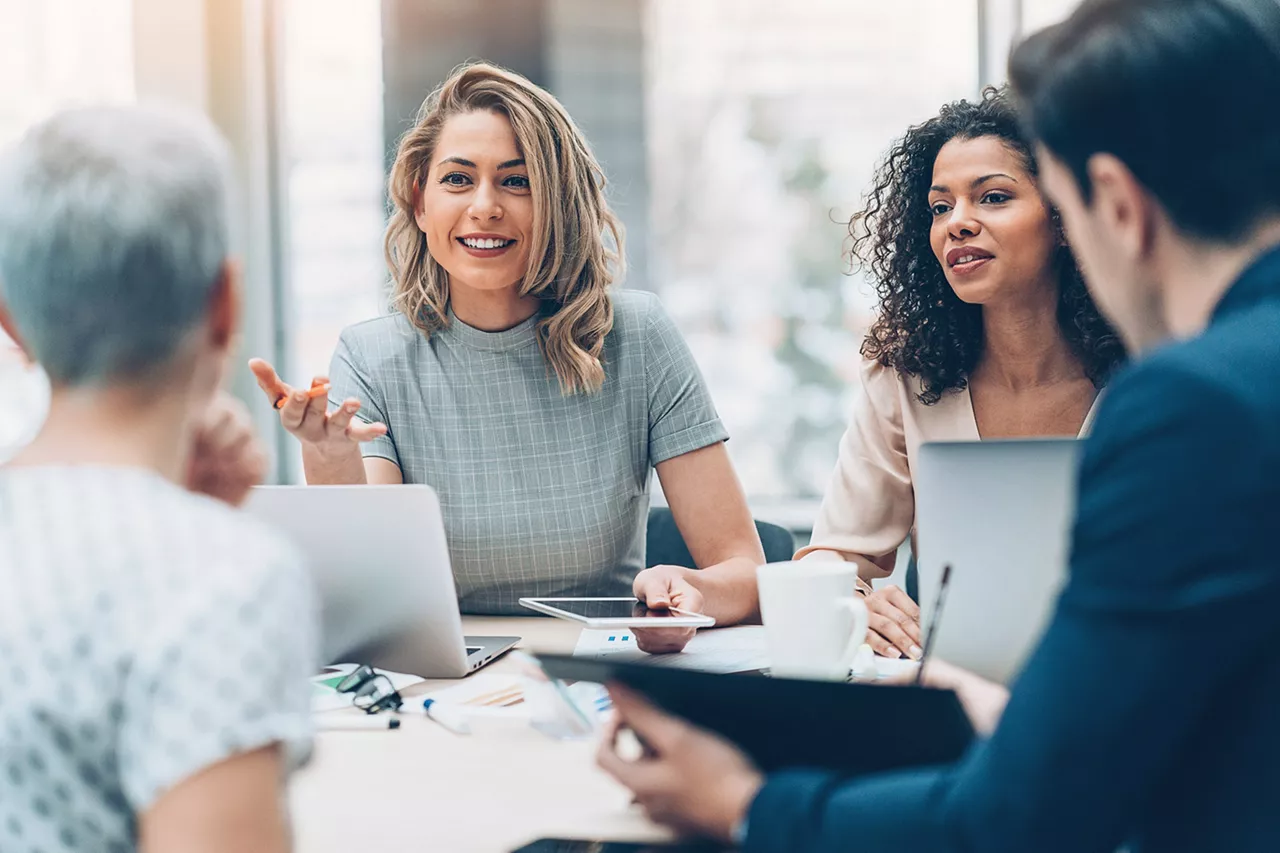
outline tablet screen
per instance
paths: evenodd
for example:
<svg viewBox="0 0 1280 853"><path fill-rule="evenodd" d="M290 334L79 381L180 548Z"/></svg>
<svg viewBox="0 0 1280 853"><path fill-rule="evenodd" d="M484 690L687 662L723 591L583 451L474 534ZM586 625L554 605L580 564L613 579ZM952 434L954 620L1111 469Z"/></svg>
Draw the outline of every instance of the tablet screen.
<svg viewBox="0 0 1280 853"><path fill-rule="evenodd" d="M598 619L661 618L688 614L676 613L666 610L650 610L635 599L566 599L564 600L542 600L546 605L583 618Z"/></svg>

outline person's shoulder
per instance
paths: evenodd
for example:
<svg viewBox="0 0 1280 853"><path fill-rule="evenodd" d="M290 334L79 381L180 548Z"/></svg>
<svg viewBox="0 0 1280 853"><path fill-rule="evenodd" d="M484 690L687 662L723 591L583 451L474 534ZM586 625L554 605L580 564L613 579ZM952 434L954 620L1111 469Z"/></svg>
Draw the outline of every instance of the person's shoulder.
<svg viewBox="0 0 1280 853"><path fill-rule="evenodd" d="M621 289L613 292L611 299L613 304L614 322L611 334L621 337L630 338L648 333L655 321L669 323L670 319L658 295L648 291Z"/></svg>
<svg viewBox="0 0 1280 853"><path fill-rule="evenodd" d="M392 312L348 325L343 329L341 334L345 337L363 338L370 337L379 337L389 333L413 328L404 315L399 312Z"/></svg>
<svg viewBox="0 0 1280 853"><path fill-rule="evenodd" d="M294 588L304 597L309 584L304 558L296 546L281 534L240 508L234 508L221 501L173 486L158 522L169 529L170 566L186 575L181 580L189 587L212 586L242 590L248 595L269 585L282 584Z"/></svg>
<svg viewBox="0 0 1280 853"><path fill-rule="evenodd" d="M1273 424L1275 417L1280 417L1280 346L1280 299L1271 299L1252 310L1235 313L1216 321L1196 338L1162 348L1152 360L1153 367L1181 371L1196 378L1201 385L1211 386L1232 399L1243 410L1265 414Z"/></svg>
<svg viewBox="0 0 1280 853"><path fill-rule="evenodd" d="M1070 600L1107 606L1183 606L1184 602L1218 600L1232 591L1274 585L1270 522L1280 504L1280 431L1275 430L1280 394L1280 353L1252 353L1272 377L1271 388L1256 388L1245 377L1260 368L1237 363L1242 351L1223 356L1233 348L1199 338L1164 345L1140 357L1116 376L1107 389L1080 461Z"/></svg>
<svg viewBox="0 0 1280 853"><path fill-rule="evenodd" d="M938 402L927 405L919 400L924 388L919 378L882 362L875 358L862 355L858 365L858 381L864 398L881 416L901 421L909 410L912 420L922 423L950 423L966 416L967 410L964 402L967 391L962 389L946 392ZM942 428L942 434L950 433L950 429Z"/></svg>
<svg viewBox="0 0 1280 853"><path fill-rule="evenodd" d="M351 324L343 329L339 337L340 345L358 353L364 359L372 362L393 360L406 357L425 339L422 333L399 311Z"/></svg>
<svg viewBox="0 0 1280 853"><path fill-rule="evenodd" d="M103 469L71 474L64 487L79 487L92 495L79 508L119 527L118 546L138 555L142 577L167 589L185 590L192 596L216 588L251 590L262 585L268 576L278 575L288 584L309 584L302 555L291 541L244 510L146 472Z"/></svg>
<svg viewBox="0 0 1280 853"><path fill-rule="evenodd" d="M297 596L300 607L310 606L310 580L303 558L292 543L246 513L207 496L192 493L152 472L122 467L50 466L9 470L0 476L0 501L7 495L24 503L21 518L47 538L67 537L73 544L64 556L64 568L84 575L86 582L129 591L126 598L144 623L159 619L182 603L206 599L250 601L264 589L275 587Z"/></svg>
<svg viewBox="0 0 1280 853"><path fill-rule="evenodd" d="M175 486L174 502L189 516L188 523L202 527L210 532L210 538L220 547L240 543L253 554L275 557L280 556L296 557L298 551L283 535L274 530L242 508L233 507L224 502L202 494L193 493Z"/></svg>
<svg viewBox="0 0 1280 853"><path fill-rule="evenodd" d="M1235 440L1248 440L1242 433L1256 433L1262 439L1274 432L1270 426L1280 414L1280 352L1272 342L1263 346L1256 340L1240 340L1230 327L1215 327L1196 339L1165 344L1127 366L1111 382L1101 403L1095 433L1101 427L1103 437L1119 428L1129 431L1159 424L1176 424L1185 430L1197 426L1205 430L1231 432Z"/></svg>
<svg viewBox="0 0 1280 853"><path fill-rule="evenodd" d="M1210 492L1232 501L1269 492L1280 473L1280 432L1273 426L1280 417L1280 352L1250 354L1255 363L1248 366L1215 342L1195 339L1165 345L1131 363L1109 384L1085 448L1080 471L1083 484L1133 482L1168 495L1197 491L1202 501ZM1269 382L1258 383L1256 377L1269 374Z"/></svg>
<svg viewBox="0 0 1280 853"><path fill-rule="evenodd" d="M606 361L612 354L612 360L653 366L684 360L687 349L683 335L657 295L651 292L635 290L617 290L611 295L614 316L612 329L606 339Z"/></svg>
<svg viewBox="0 0 1280 853"><path fill-rule="evenodd" d="M860 355L858 375L863 388L871 395L888 399L910 390L910 386L914 383L912 377L902 375L896 368L882 364L878 359Z"/></svg>

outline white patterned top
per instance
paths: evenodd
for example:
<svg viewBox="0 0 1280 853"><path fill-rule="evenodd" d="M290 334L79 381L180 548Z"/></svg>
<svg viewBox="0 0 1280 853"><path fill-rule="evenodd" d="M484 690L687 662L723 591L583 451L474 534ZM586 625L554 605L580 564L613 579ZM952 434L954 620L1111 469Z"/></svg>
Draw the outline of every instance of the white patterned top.
<svg viewBox="0 0 1280 853"><path fill-rule="evenodd" d="M136 848L136 817L178 782L235 754L280 742L291 770L308 757L311 731L308 676L315 671L318 621L314 592L299 556L272 533L219 502L189 493L154 474L138 469L94 467L0 468L0 849L6 853L70 851L130 851Z"/></svg>

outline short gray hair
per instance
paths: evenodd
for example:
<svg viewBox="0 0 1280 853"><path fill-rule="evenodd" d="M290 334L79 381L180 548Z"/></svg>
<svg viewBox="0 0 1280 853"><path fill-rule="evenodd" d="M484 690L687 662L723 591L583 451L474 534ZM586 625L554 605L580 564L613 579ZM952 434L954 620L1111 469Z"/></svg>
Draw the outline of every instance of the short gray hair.
<svg viewBox="0 0 1280 853"><path fill-rule="evenodd" d="M194 327L205 317L212 289L229 254L229 157L225 142L205 117L169 107L89 107L62 112L32 128L0 161L0 293L32 357L41 364L55 386L102 385L145 378L164 371Z"/></svg>

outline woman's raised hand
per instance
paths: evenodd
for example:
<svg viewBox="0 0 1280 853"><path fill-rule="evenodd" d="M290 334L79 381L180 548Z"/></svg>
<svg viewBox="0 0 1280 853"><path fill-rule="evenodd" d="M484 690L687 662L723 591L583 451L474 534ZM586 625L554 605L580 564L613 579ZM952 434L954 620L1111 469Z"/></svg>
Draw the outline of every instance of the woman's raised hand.
<svg viewBox="0 0 1280 853"><path fill-rule="evenodd" d="M386 424L368 422L354 416L361 407L360 401L349 397L332 413L328 412L328 381L326 377L315 377L309 389L294 388L283 382L269 363L262 359L254 358L248 364L258 383L274 407L278 409L282 426L302 442L322 452L329 451L348 452L351 446L377 438L387 432Z"/></svg>

